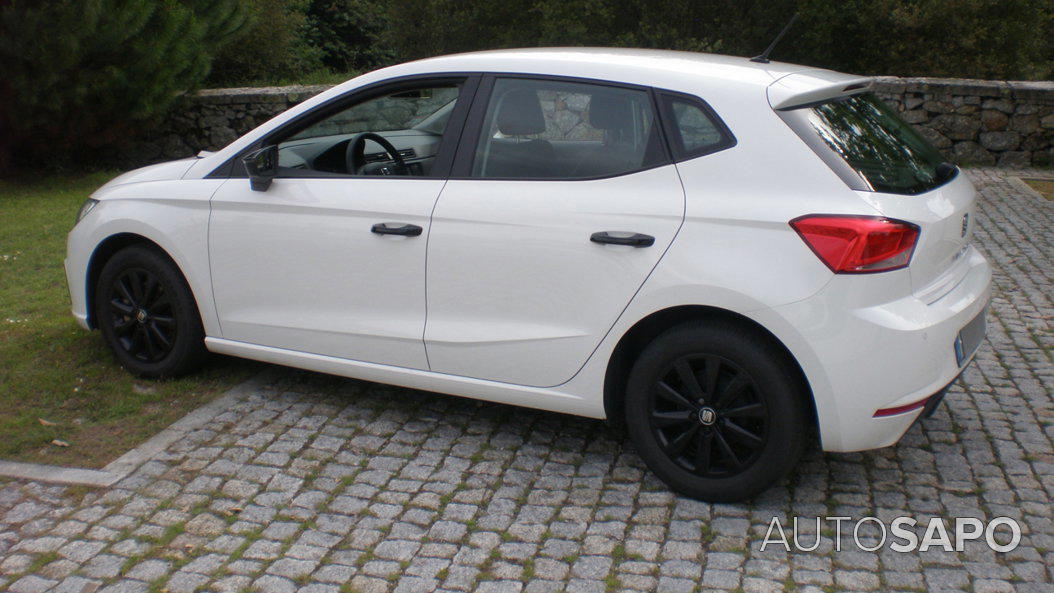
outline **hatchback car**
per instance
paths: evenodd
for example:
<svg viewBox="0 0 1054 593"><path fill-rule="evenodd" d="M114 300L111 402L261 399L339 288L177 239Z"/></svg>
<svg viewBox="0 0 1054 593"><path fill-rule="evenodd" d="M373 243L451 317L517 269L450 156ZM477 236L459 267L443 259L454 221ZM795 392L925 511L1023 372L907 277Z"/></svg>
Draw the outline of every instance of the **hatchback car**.
<svg viewBox="0 0 1054 593"><path fill-rule="evenodd" d="M711 501L739 500L762 491L793 467L814 428L826 451L854 451L893 445L926 410L932 410L967 364L984 336L991 269L971 243L976 193L969 180L871 92L871 79L812 68L682 52L571 48L481 52L428 59L364 74L284 112L216 153L139 169L110 181L87 201L69 237L66 265L74 315L85 328L98 328L122 365L139 376L160 377L190 372L209 351L379 382L621 422L647 465L677 492Z"/></svg>

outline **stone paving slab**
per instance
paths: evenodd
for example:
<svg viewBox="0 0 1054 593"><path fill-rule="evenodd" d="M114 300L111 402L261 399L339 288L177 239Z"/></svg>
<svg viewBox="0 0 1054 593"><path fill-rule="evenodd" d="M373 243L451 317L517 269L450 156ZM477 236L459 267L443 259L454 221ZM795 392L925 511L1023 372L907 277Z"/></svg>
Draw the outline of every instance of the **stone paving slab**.
<svg viewBox="0 0 1054 593"><path fill-rule="evenodd" d="M1054 207L1021 195L998 170L971 170L982 195L977 241L997 268L988 342L934 417L912 428L899 446L858 454L809 453L793 476L749 504L706 504L675 496L646 471L624 436L600 422L277 368L267 385L240 393L225 410L172 443L111 488L91 489L22 481L0 482L0 590L13 592L132 593L190 592L345 593L438 591L520 592L573 591L883 591L1054 592L1054 335ZM962 552L861 551L821 526L817 550L789 552L777 544L760 549L773 518L840 516L912 517L924 524L932 516L1012 517L1021 523L1022 539L1015 551L998 554L981 545L967 545Z"/></svg>

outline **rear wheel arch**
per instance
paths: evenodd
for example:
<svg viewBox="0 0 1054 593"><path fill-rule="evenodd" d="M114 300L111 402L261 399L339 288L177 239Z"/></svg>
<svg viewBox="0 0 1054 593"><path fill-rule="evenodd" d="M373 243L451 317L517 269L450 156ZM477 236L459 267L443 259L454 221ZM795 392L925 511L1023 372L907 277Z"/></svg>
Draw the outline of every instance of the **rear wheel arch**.
<svg viewBox="0 0 1054 593"><path fill-rule="evenodd" d="M791 368L800 382L800 390L814 430L818 425L815 402L808 380L801 366L788 348L775 335L760 324L746 316L726 309L702 305L683 305L656 311L638 321L620 338L609 359L605 375L603 394L605 414L609 422L618 425L623 424L625 389L634 363L649 343L666 331L689 322L712 321L736 325L753 334L778 353Z"/></svg>
<svg viewBox="0 0 1054 593"><path fill-rule="evenodd" d="M87 321L91 329L99 329L95 315L95 293L99 278L105 265L115 254L128 247L138 245L154 250L169 260L181 274L197 304L198 299L180 267L166 250L154 241L144 236L134 233L118 233L108 237L98 244L90 257L86 277L86 303Z"/></svg>

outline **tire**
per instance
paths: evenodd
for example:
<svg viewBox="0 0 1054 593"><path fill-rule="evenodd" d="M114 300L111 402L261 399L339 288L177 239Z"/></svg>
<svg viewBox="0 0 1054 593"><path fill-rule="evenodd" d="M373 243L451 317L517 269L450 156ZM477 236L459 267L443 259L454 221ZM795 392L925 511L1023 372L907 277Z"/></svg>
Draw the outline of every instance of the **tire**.
<svg viewBox="0 0 1054 593"><path fill-rule="evenodd" d="M788 472L800 458L809 432L803 386L794 366L780 350L751 328L723 320L692 322L667 330L647 346L635 362L627 383L625 409L627 429L647 466L673 490L686 496L710 502L733 502L751 498L771 486Z"/></svg>
<svg viewBox="0 0 1054 593"><path fill-rule="evenodd" d="M177 267L165 254L147 246L136 245L125 248L113 255L103 268L95 288L95 319L106 343L113 352L120 365L133 374L145 378L177 377L193 371L203 363L207 355L204 343L204 334L197 306L188 285Z"/></svg>

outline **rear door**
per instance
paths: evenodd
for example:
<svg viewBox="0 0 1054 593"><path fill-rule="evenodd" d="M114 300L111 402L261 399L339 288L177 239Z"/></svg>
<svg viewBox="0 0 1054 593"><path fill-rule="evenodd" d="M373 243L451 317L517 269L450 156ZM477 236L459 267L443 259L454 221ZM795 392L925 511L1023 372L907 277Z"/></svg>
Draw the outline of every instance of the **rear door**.
<svg viewBox="0 0 1054 593"><path fill-rule="evenodd" d="M432 371L531 386L552 386L568 381L583 365L653 269L676 234L684 214L684 195L675 167L670 163L650 89L564 79L505 76L484 78L459 148L453 176L442 191L433 215L428 247L426 349Z"/></svg>

